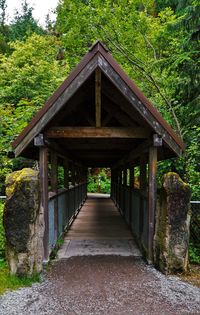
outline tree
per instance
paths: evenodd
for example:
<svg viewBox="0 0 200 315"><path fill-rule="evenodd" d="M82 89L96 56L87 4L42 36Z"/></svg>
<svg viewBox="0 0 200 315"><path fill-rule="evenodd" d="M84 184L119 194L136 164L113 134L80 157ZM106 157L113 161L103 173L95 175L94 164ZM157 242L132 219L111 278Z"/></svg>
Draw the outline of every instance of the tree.
<svg viewBox="0 0 200 315"><path fill-rule="evenodd" d="M12 168L13 161L7 158L7 154L11 148L10 145L13 140L27 124L33 116L64 79L69 71L67 60L57 61L56 58L57 52L60 45L59 41L56 37L50 36L43 36L34 34L23 41L17 41L10 44L13 51L10 55L0 55L0 115L0 162L1 166L0 175L0 189L4 182L5 176Z"/></svg>
<svg viewBox="0 0 200 315"><path fill-rule="evenodd" d="M22 4L21 5L22 9L22 13L21 13L17 10L15 14L14 18L10 26L10 32L9 39L12 41L18 40L22 40L26 38L33 33L40 34L40 35L44 34L44 30L40 27L33 17L33 8L29 6L26 0L23 0Z"/></svg>

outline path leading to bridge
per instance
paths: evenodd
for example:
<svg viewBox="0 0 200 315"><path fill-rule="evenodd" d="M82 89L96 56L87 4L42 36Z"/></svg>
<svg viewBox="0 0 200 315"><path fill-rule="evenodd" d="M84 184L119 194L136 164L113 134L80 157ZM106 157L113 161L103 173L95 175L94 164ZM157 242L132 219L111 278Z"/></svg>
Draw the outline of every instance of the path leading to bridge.
<svg viewBox="0 0 200 315"><path fill-rule="evenodd" d="M173 315L200 314L200 289L171 276L165 276L144 262L129 230L112 201L108 197L98 195L89 197L69 231L57 259L48 267L41 284L35 284L30 288L25 288L6 294L0 298L0 315L106 315Z"/></svg>

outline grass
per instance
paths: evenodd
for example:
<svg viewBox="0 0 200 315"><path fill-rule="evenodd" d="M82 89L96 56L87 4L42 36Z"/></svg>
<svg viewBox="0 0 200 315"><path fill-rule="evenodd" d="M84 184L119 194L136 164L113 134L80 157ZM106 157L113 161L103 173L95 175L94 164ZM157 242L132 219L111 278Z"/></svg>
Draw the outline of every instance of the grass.
<svg viewBox="0 0 200 315"><path fill-rule="evenodd" d="M9 273L8 267L6 262L2 259L0 259L0 296L8 290L15 290L21 287L25 287L30 286L33 284L31 283L40 282L40 275L37 275L39 274L29 277L23 277L11 276Z"/></svg>

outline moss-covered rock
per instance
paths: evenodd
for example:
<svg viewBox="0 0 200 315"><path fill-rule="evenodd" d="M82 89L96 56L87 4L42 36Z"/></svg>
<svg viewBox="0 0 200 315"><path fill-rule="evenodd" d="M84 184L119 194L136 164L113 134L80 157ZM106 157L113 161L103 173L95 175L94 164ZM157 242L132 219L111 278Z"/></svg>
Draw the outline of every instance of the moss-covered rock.
<svg viewBox="0 0 200 315"><path fill-rule="evenodd" d="M43 220L40 213L40 196L39 175L37 171L26 168L22 170L14 172L6 177L6 191L7 197L4 214L4 223L6 242L6 254L10 269L11 274L30 274L41 271L42 267L43 251L43 244L42 240L44 227Z"/></svg>
<svg viewBox="0 0 200 315"><path fill-rule="evenodd" d="M188 255L189 233L190 211L190 197L191 195L189 185L182 181L178 174L170 172L164 176L163 187L158 200L156 214L156 224L154 248L154 258L155 264L159 269L165 273L171 273L175 272L186 271L188 267Z"/></svg>

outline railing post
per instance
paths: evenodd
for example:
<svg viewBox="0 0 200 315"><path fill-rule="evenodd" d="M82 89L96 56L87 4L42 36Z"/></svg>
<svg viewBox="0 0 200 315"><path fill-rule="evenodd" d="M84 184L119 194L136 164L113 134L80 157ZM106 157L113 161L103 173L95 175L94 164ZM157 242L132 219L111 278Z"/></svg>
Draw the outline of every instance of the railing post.
<svg viewBox="0 0 200 315"><path fill-rule="evenodd" d="M57 195L57 190L58 192L57 185L58 185L57 180L57 156L56 152L52 150L51 153L51 188L52 192L53 192ZM57 196L55 200L54 203L54 229L55 239L57 239L58 235L58 200Z"/></svg>
<svg viewBox="0 0 200 315"><path fill-rule="evenodd" d="M132 205L133 207L132 202L132 193L134 186L134 167L131 167L130 170L130 183L129 187L130 195L130 204L129 208L130 206L129 213L129 223L131 227L132 224Z"/></svg>
<svg viewBox="0 0 200 315"><path fill-rule="evenodd" d="M64 187L67 189L69 189L69 164L67 159L65 159L64 162Z"/></svg>
<svg viewBox="0 0 200 315"><path fill-rule="evenodd" d="M152 145L149 149L149 157L148 178L148 187L149 185L148 194L148 254L147 258L149 263L152 263L153 259L153 241L155 225L155 212L157 193L156 177L157 167L157 147L153 146Z"/></svg>
<svg viewBox="0 0 200 315"><path fill-rule="evenodd" d="M144 196L146 189L146 181L147 177L146 168L146 161L143 156L140 159L140 193L141 191L140 198L140 210L139 227L139 236L141 242L142 240L143 233L144 227Z"/></svg>
<svg viewBox="0 0 200 315"><path fill-rule="evenodd" d="M43 212L44 216L44 226L45 224L44 231L44 236L43 240L44 248L44 262L49 260L49 224L48 205L48 148L44 146L40 146L39 149L39 158L40 176L41 196L41 211Z"/></svg>

